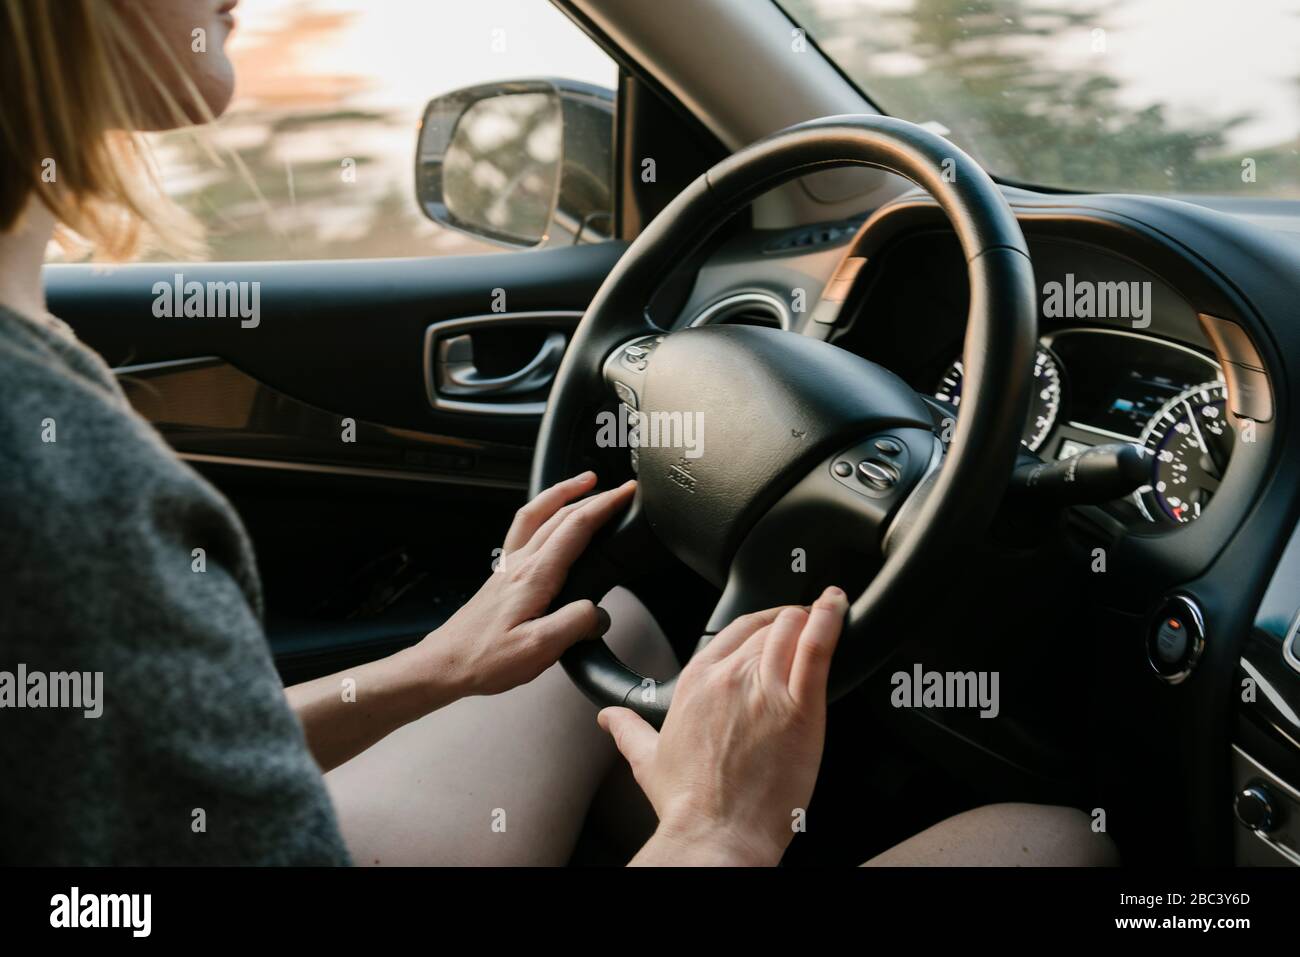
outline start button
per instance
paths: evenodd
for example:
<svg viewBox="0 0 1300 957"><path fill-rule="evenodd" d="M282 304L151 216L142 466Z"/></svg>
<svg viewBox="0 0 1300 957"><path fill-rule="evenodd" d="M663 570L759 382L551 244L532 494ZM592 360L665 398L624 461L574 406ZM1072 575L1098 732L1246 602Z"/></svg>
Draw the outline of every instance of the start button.
<svg viewBox="0 0 1300 957"><path fill-rule="evenodd" d="M1158 677L1172 684L1177 684L1186 678L1195 666L1202 652L1205 639L1204 620L1199 608L1188 596L1171 596L1157 609L1149 627L1147 638L1148 661Z"/></svg>
<svg viewBox="0 0 1300 957"><path fill-rule="evenodd" d="M1176 665L1185 659L1188 642L1188 630L1178 617L1169 617L1158 624L1153 650L1155 655L1163 664Z"/></svg>

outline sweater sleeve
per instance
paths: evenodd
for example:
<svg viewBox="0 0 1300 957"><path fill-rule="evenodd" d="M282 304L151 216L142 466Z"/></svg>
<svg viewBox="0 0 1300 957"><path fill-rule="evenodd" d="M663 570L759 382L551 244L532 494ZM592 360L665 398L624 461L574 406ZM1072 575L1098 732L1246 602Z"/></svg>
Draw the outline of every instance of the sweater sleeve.
<svg viewBox="0 0 1300 957"><path fill-rule="evenodd" d="M72 341L62 345L42 330L21 330L12 317L0 324L0 763L0 859L13 864L337 864L348 860L327 793L278 678L260 622L260 594L250 543L227 501L171 452L152 427L135 414L99 358Z"/></svg>

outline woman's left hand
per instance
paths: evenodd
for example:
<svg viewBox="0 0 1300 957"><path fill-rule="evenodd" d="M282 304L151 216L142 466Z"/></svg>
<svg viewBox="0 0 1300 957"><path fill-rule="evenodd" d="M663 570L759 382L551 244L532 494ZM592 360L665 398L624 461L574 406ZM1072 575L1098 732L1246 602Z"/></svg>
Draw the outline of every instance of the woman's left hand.
<svg viewBox="0 0 1300 957"><path fill-rule="evenodd" d="M596 474L588 472L548 488L519 510L507 534L495 573L447 623L426 637L413 651L426 653L440 685L451 689L456 696L497 694L531 681L556 662L573 642L601 636L609 626L608 615L590 600L579 600L547 613L564 584L571 566L588 546L594 533L633 500L635 481L591 497L581 498L595 486Z"/></svg>
<svg viewBox="0 0 1300 957"><path fill-rule="evenodd" d="M601 636L609 625L608 615L589 600L576 601L548 614L573 564L589 544L593 533L633 500L635 482L583 499L596 483L596 476L589 472L549 488L518 512L507 536L496 571L471 600L446 623L417 644L380 660L287 688L288 700L302 723L309 747L322 771L328 771L365 750L391 732L465 696L497 694L530 681L555 662L574 641Z"/></svg>

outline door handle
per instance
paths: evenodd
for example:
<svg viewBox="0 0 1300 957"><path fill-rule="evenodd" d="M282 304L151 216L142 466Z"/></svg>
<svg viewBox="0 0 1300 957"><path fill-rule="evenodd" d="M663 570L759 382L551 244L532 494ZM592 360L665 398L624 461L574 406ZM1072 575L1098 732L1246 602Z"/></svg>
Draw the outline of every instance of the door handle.
<svg viewBox="0 0 1300 957"><path fill-rule="evenodd" d="M458 335L438 342L437 356L439 392L449 396L472 396L480 399L515 396L540 391L550 384L559 368L566 346L566 337L563 332L556 331L548 334L537 354L522 369L503 376L484 376L475 364L471 334Z"/></svg>
<svg viewBox="0 0 1300 957"><path fill-rule="evenodd" d="M478 315L441 320L425 328L423 347L424 386L429 405L435 412L525 418L538 418L545 412L547 401L545 394L558 371L569 335L582 318L582 312L573 310L543 310L539 311ZM476 365L471 335L480 331L499 331L508 329L537 330L546 334L539 352L521 369L506 376L486 376Z"/></svg>

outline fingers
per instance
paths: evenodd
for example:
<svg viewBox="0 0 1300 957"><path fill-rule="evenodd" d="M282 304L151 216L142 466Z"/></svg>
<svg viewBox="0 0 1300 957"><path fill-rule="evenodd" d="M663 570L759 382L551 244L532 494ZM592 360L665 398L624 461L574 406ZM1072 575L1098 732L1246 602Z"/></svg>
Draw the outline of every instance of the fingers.
<svg viewBox="0 0 1300 957"><path fill-rule="evenodd" d="M783 610L780 606L738 617L719 633L694 656L692 662L708 663L718 661L732 653L759 630L771 624Z"/></svg>
<svg viewBox="0 0 1300 957"><path fill-rule="evenodd" d="M535 554L543 548L557 529L573 514L606 501L612 496L622 496L630 494L626 491L630 485L635 489L635 481L616 488L603 492L585 499L575 501L561 508L546 521L521 551L522 555Z"/></svg>
<svg viewBox="0 0 1300 957"><path fill-rule="evenodd" d="M566 605L548 615L531 621L527 625L529 637L553 652L556 657L577 641L601 637L611 627L609 613L585 598Z"/></svg>
<svg viewBox="0 0 1300 957"><path fill-rule="evenodd" d="M809 614L804 608L789 607L782 610L769 629L763 643L759 672L764 685L770 688L783 690L787 688L799 638L810 618Z"/></svg>
<svg viewBox="0 0 1300 957"><path fill-rule="evenodd" d="M822 595L814 604L797 642L788 685L791 697L801 706L824 704L832 656L839 639L848 602L843 590L831 587L825 590Z"/></svg>
<svg viewBox="0 0 1300 957"><path fill-rule="evenodd" d="M519 510L516 514L503 544L503 553L507 555L527 544L540 527L563 506L585 494L596 484L595 472L588 471L558 483L543 491Z"/></svg>
<svg viewBox="0 0 1300 957"><path fill-rule="evenodd" d="M642 773L653 758L658 745L659 735L653 728L634 712L627 708L610 707L602 710L597 717L598 724L611 735L618 750L628 762L637 780L642 781Z"/></svg>
<svg viewBox="0 0 1300 957"><path fill-rule="evenodd" d="M544 545L554 531L569 515L593 501L597 496L578 500L565 505L548 518L525 545L520 548L519 555L524 556L534 554Z"/></svg>
<svg viewBox="0 0 1300 957"><path fill-rule="evenodd" d="M598 494L580 503L565 515L550 529L543 527L535 538L542 540L535 545L531 541L529 547L548 568L563 575L587 547L596 531L631 502L636 490L636 481L629 481L620 487Z"/></svg>

